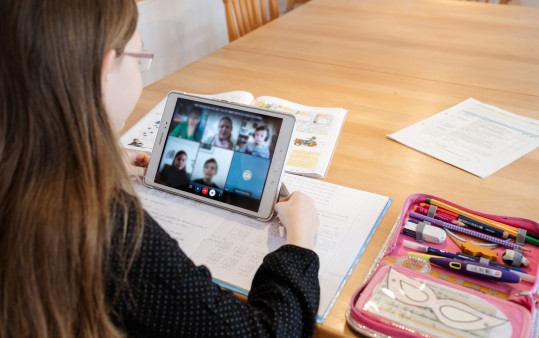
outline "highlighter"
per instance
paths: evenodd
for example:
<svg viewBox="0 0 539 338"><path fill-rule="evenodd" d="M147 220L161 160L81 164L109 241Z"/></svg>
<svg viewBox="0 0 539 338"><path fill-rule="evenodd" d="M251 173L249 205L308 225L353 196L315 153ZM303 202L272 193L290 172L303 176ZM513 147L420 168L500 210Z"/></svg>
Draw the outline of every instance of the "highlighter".
<svg viewBox="0 0 539 338"><path fill-rule="evenodd" d="M509 283L518 283L521 281L521 277L517 274L513 272L499 268L488 266L475 262L464 261L457 259L438 257L424 254L408 253L408 255L419 257L424 259L434 265L439 266L456 273L472 277L486 280L490 280Z"/></svg>

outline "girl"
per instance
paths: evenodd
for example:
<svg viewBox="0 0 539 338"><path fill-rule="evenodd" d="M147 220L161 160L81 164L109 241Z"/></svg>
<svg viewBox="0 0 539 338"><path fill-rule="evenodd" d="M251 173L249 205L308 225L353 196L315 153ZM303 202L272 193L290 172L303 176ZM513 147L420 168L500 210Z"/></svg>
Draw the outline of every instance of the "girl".
<svg viewBox="0 0 539 338"><path fill-rule="evenodd" d="M282 223L288 228L288 244L266 256L253 281L251 292L245 304L212 283L210 273L204 266L195 266L177 245L143 209L134 191L125 168L114 131L120 130L137 101L142 88L139 66L145 67L151 54L141 50L142 43L136 30L137 8L133 0L1 0L0 43L2 50L0 57L0 337L109 337L132 336L158 337L267 336L308 336L312 334L319 297L318 256L311 250L319 221L313 203L306 195L296 193L275 206ZM147 166L147 157L140 155L132 159L134 165Z"/></svg>

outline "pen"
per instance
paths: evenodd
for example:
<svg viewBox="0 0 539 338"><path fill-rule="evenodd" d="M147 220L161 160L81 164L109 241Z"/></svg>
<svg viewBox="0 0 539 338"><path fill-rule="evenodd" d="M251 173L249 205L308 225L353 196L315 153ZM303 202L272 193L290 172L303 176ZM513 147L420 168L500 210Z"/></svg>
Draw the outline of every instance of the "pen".
<svg viewBox="0 0 539 338"><path fill-rule="evenodd" d="M496 237L506 239L509 237L509 233L501 229L496 228L485 224L481 222L477 221L465 216L459 215L458 220L465 225L468 226L484 231L484 232Z"/></svg>
<svg viewBox="0 0 539 338"><path fill-rule="evenodd" d="M459 232L494 243L504 246L509 247L515 250L525 251L529 251L529 250L518 244L504 240L500 238L495 237L476 231L449 223L445 222L413 212L410 212L409 216L425 221L427 221L435 225L445 228L447 228L453 231Z"/></svg>
<svg viewBox="0 0 539 338"><path fill-rule="evenodd" d="M481 222L492 227L503 230L507 232L512 236L517 237L519 229L515 227L496 221L464 211L440 201L431 198L427 198L426 202L437 206L457 213L460 215L468 217L476 221ZM532 237L534 236L526 235L525 238L525 242L529 243L536 246L539 246L539 239Z"/></svg>
<svg viewBox="0 0 539 338"><path fill-rule="evenodd" d="M456 219L458 216L458 214L452 211L438 207L436 212L440 212L448 215L451 216ZM427 209L431 208L431 204L427 203L419 203L419 207L420 206Z"/></svg>
<svg viewBox="0 0 539 338"><path fill-rule="evenodd" d="M483 223L475 220L466 216L454 213L454 217L447 215L450 211L447 211L441 207L437 207L437 211L434 215L434 218L450 223L459 225L472 227L481 230L490 235L500 238L506 239L509 237L509 233L503 230ZM428 215L428 208L420 206L414 208L416 212L424 215Z"/></svg>
<svg viewBox="0 0 539 338"><path fill-rule="evenodd" d="M441 212L437 211L434 215L433 217L440 220L450 223L456 224L457 217ZM414 206L414 211L424 215L428 215L428 213L429 209L418 205L419 206ZM462 224L457 224L458 225L464 225Z"/></svg>
<svg viewBox="0 0 539 338"><path fill-rule="evenodd" d="M414 256L422 258L434 265L439 266L454 272L476 278L487 280L491 280L509 283L519 283L521 279L520 275L514 272L494 267L487 266L476 262L469 262L456 259L432 256L430 255L413 253L409 253L410 256Z"/></svg>
<svg viewBox="0 0 539 338"><path fill-rule="evenodd" d="M447 258L451 258L460 259L466 261L480 262L480 258L472 256L462 253L454 253L434 248L418 243L406 240L404 240L403 245L404 247L419 251L424 252L431 255L443 257ZM494 262L487 262L489 263L484 265L489 266L493 266L504 269L509 270L514 270L519 272L526 273L522 270Z"/></svg>
<svg viewBox="0 0 539 338"><path fill-rule="evenodd" d="M444 257L449 258L458 258L463 260L467 260L474 261L476 260L466 257L462 257L458 254L457 253L453 253L438 249L434 248L418 243L406 240L404 240L403 245L405 247L415 250L419 251L424 252L431 255Z"/></svg>
<svg viewBox="0 0 539 338"><path fill-rule="evenodd" d="M495 228L474 220L465 216L460 215L444 209L438 206L434 215L429 215L429 204L421 203L420 205L414 206L414 211L423 215L429 216L439 220L461 226L469 226L485 232L493 236L500 238L507 239L510 234L505 231Z"/></svg>
<svg viewBox="0 0 539 338"><path fill-rule="evenodd" d="M281 184L279 192L279 197L278 195L279 200L288 196L289 196L289 192L284 183L281 182ZM285 235L285 228L279 221L279 226L278 228L279 232L279 236L283 238Z"/></svg>

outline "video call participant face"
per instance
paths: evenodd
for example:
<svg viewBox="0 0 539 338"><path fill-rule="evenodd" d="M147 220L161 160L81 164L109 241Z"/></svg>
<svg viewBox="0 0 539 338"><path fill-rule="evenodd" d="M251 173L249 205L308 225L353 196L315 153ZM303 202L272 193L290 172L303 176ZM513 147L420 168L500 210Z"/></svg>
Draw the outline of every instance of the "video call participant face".
<svg viewBox="0 0 539 338"><path fill-rule="evenodd" d="M232 129L232 123L230 119L226 117L224 117L219 121L218 130L218 137L220 141L228 140L230 138Z"/></svg>
<svg viewBox="0 0 539 338"><path fill-rule="evenodd" d="M211 184L213 179L213 178L217 173L218 168L217 163L214 159L210 159L205 162L203 171L204 173L204 181L209 184Z"/></svg>
<svg viewBox="0 0 539 338"><path fill-rule="evenodd" d="M189 113L188 118L188 125L190 129L194 129L200 121L200 114L198 111L194 110L193 110Z"/></svg>
<svg viewBox="0 0 539 338"><path fill-rule="evenodd" d="M187 158L187 156L185 152L179 152L176 156L173 162L173 166L178 169L180 170L184 170Z"/></svg>
<svg viewBox="0 0 539 338"><path fill-rule="evenodd" d="M266 129L256 130L254 137L254 142L256 145L260 145L264 143L267 136L267 131Z"/></svg>

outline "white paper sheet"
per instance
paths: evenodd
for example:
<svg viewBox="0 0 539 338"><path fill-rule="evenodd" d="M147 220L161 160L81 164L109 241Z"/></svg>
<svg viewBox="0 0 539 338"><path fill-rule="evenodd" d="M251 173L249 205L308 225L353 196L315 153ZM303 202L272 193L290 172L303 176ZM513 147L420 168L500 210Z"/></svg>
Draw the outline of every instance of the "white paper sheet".
<svg viewBox="0 0 539 338"><path fill-rule="evenodd" d="M539 146L539 120L523 117L470 98L429 118L389 135L389 138L469 172L480 177L485 178Z"/></svg>

